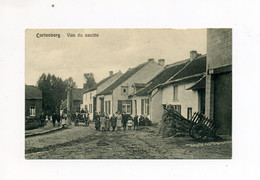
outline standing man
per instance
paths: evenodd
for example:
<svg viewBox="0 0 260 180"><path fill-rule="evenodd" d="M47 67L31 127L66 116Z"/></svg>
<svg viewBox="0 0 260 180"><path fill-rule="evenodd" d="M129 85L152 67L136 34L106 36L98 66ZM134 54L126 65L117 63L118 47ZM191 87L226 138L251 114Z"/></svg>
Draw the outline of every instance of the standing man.
<svg viewBox="0 0 260 180"><path fill-rule="evenodd" d="M117 118L114 113L113 116L111 118L111 125L113 130L111 131L115 131L117 124Z"/></svg>
<svg viewBox="0 0 260 180"><path fill-rule="evenodd" d="M42 127L44 127L45 123L45 116L43 112L40 116L41 126Z"/></svg>
<svg viewBox="0 0 260 180"><path fill-rule="evenodd" d="M139 122L138 121L138 115L136 114L134 118L134 130L137 129L138 129Z"/></svg>
<svg viewBox="0 0 260 180"><path fill-rule="evenodd" d="M126 130L126 129L128 118L127 114L125 112L122 114L123 124L123 129Z"/></svg>

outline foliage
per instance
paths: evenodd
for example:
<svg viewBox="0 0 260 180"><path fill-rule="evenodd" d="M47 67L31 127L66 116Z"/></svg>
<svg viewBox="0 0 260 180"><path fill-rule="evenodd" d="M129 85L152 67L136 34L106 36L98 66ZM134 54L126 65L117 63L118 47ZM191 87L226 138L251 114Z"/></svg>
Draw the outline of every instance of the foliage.
<svg viewBox="0 0 260 180"><path fill-rule="evenodd" d="M95 85L96 84L93 73L86 73L85 72L84 77L86 81L86 83L84 83L83 88L85 89L89 89Z"/></svg>
<svg viewBox="0 0 260 180"><path fill-rule="evenodd" d="M45 124L42 124L40 119L38 118L26 118L25 125L25 130L29 130L38 128L43 126Z"/></svg>
<svg viewBox="0 0 260 180"><path fill-rule="evenodd" d="M60 77L56 77L55 75L48 74L47 76L44 72L40 77L37 83L38 88L42 91L43 99L43 109L46 114L51 114L58 111L62 100L66 99L66 89L69 87L76 87L76 84L71 77L67 79L64 82Z"/></svg>

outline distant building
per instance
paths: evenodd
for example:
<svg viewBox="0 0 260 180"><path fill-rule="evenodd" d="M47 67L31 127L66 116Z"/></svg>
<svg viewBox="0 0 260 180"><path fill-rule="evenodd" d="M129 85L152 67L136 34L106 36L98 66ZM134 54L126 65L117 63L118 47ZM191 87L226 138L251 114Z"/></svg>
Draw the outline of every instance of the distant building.
<svg viewBox="0 0 260 180"><path fill-rule="evenodd" d="M215 120L218 126L218 134L223 134L232 135L232 29L207 29L207 64L206 87L206 115Z"/></svg>
<svg viewBox="0 0 260 180"><path fill-rule="evenodd" d="M32 117L39 118L42 112L43 112L43 107L42 109L43 104L42 91L36 87L32 85L25 85L25 116L28 117Z"/></svg>
<svg viewBox="0 0 260 180"><path fill-rule="evenodd" d="M96 95L105 89L117 80L122 74L122 72L120 71L114 74L113 75L113 71L109 71L109 76L99 82L91 88L89 90L85 90L85 91L83 94L83 109L90 114L89 115L89 116L91 120L93 120L93 116L95 111L100 111L100 106L99 104L97 108L97 99Z"/></svg>
<svg viewBox="0 0 260 180"><path fill-rule="evenodd" d="M83 108L82 105L82 97L83 93L85 90L81 88L73 88L71 93L72 104L71 105L71 112L74 113L78 111L78 112ZM66 113L67 109L67 99L66 99L62 101L60 108L60 110L64 111L64 109Z"/></svg>
<svg viewBox="0 0 260 180"><path fill-rule="evenodd" d="M163 64L160 60L157 64L153 59L149 59L148 61L135 67L130 69L125 73L116 81L108 87L101 92L97 94L97 111L110 114L114 113L118 111L122 112L126 112L128 114L133 114L133 110L137 104L133 104L132 100L127 97L134 93L141 88L163 69Z"/></svg>

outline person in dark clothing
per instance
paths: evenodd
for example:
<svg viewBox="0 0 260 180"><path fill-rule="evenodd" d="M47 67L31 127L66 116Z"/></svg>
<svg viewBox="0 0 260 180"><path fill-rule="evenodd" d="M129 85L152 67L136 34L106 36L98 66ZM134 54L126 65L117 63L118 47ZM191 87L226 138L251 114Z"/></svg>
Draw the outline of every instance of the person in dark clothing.
<svg viewBox="0 0 260 180"><path fill-rule="evenodd" d="M115 130L117 123L117 117L113 114L112 118L111 116L111 121L112 131L116 131Z"/></svg>
<svg viewBox="0 0 260 180"><path fill-rule="evenodd" d="M138 115L135 115L134 120L134 130L137 129L138 129L139 124L138 119Z"/></svg>
<svg viewBox="0 0 260 180"><path fill-rule="evenodd" d="M125 131L126 129L128 118L127 114L125 112L122 114L123 128Z"/></svg>
<svg viewBox="0 0 260 180"><path fill-rule="evenodd" d="M59 127L60 125L61 118L59 114L57 114L56 117L58 125Z"/></svg>
<svg viewBox="0 0 260 180"><path fill-rule="evenodd" d="M45 125L45 116L43 112L40 116L41 126L42 127L46 126Z"/></svg>
<svg viewBox="0 0 260 180"><path fill-rule="evenodd" d="M54 112L52 116L53 128L55 126L56 120L56 114Z"/></svg>
<svg viewBox="0 0 260 180"><path fill-rule="evenodd" d="M96 119L95 124L96 131L100 131L100 127L101 123L100 120L100 116L98 115L96 115Z"/></svg>
<svg viewBox="0 0 260 180"><path fill-rule="evenodd" d="M139 121L139 126L144 126L144 118L141 114L140 116Z"/></svg>

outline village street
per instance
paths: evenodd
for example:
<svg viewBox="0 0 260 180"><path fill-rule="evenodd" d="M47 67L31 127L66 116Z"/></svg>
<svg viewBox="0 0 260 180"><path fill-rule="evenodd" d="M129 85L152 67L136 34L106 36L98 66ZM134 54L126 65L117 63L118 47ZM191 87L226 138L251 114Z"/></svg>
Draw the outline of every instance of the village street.
<svg viewBox="0 0 260 180"><path fill-rule="evenodd" d="M86 127L82 124L79 126L72 125L70 128L43 135L31 137L27 137L25 140L25 158L28 159L184 159L226 159L231 158L232 148L231 140L227 140L219 142L215 142L199 143L194 141L189 137L183 137L175 138L171 137L167 138L163 138L157 134L158 130L158 126L143 127L138 130L130 130L115 132L108 131L102 132L103 131L98 132L94 130L94 124L90 124L90 126Z"/></svg>

